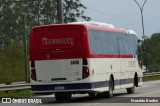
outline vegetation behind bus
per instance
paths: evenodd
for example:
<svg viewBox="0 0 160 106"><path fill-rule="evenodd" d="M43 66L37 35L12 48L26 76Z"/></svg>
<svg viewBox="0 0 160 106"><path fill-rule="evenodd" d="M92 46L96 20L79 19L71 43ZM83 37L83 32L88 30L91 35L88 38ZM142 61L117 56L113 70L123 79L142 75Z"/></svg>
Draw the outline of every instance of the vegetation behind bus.
<svg viewBox="0 0 160 106"><path fill-rule="evenodd" d="M148 69L147 70L147 71L152 72L156 72L160 71L160 33L156 33L154 34L149 38L145 40L145 44L146 44L144 48L144 44L143 42L140 48L143 48L143 55L142 53L143 59L143 64L146 64ZM145 51L146 53L146 62L145 59Z"/></svg>

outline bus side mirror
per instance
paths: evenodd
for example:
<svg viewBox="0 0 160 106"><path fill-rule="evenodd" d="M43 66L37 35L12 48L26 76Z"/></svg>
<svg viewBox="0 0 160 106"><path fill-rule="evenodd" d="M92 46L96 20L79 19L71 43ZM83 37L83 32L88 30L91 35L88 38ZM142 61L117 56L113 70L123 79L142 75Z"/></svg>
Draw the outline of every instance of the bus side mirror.
<svg viewBox="0 0 160 106"><path fill-rule="evenodd" d="M138 38L138 42L137 40L139 47L141 45L143 41L139 39Z"/></svg>
<svg viewBox="0 0 160 106"><path fill-rule="evenodd" d="M142 66L143 73L144 72L149 72L149 70L145 67L147 66Z"/></svg>
<svg viewBox="0 0 160 106"><path fill-rule="evenodd" d="M138 39L138 44L144 41L142 41L142 40Z"/></svg>

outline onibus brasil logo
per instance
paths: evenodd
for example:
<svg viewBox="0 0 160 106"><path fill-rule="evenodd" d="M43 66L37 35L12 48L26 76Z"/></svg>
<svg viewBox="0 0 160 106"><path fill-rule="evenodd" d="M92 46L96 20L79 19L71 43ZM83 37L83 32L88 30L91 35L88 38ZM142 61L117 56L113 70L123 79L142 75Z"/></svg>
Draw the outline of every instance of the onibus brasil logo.
<svg viewBox="0 0 160 106"><path fill-rule="evenodd" d="M42 103L42 100L40 99L34 99L30 98L32 99L28 98L20 98L22 99L16 98L2 98L2 103L18 103L23 104L24 103L28 103L35 104L33 103L38 104Z"/></svg>

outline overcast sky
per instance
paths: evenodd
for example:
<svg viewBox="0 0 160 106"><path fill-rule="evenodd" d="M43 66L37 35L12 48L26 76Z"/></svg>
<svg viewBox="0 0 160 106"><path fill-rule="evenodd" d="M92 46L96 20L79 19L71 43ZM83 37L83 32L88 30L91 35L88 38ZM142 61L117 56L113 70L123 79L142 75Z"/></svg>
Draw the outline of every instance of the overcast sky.
<svg viewBox="0 0 160 106"><path fill-rule="evenodd" d="M131 29L135 31L141 39L143 33L142 32L141 16L139 7L138 6L134 1L135 0L81 0L81 1L87 8L87 9L84 14L92 18L92 21L96 21L101 22L113 24L115 27L122 28ZM144 18L144 23L145 35L149 37L154 33L160 32L160 0L147 0L146 4L145 4L143 12ZM137 0L142 7L143 3L146 0Z"/></svg>

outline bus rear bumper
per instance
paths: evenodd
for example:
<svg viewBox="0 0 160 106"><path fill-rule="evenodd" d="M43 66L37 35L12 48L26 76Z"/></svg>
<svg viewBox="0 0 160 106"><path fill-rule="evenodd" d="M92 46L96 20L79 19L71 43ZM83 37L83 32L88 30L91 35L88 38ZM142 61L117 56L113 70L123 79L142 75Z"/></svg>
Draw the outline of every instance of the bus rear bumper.
<svg viewBox="0 0 160 106"><path fill-rule="evenodd" d="M70 92L75 93L92 92L96 91L96 89L100 88L104 88L108 87L108 81L100 81L102 82L87 83L77 83L61 84L41 84L31 85L32 92L35 94L39 94L43 93L42 94L61 92Z"/></svg>

